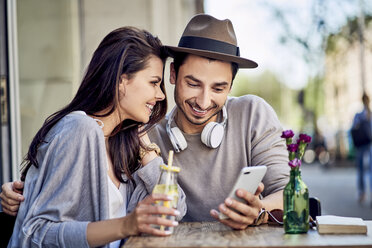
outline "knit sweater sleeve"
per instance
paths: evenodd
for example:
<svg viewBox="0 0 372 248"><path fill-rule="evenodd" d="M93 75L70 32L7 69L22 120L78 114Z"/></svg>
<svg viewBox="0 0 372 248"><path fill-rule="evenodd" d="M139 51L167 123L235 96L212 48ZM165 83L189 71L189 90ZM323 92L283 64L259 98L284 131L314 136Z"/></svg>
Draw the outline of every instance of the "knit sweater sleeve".
<svg viewBox="0 0 372 248"><path fill-rule="evenodd" d="M87 226L90 221L102 220L108 218L108 211L106 205L108 201L107 188L107 174L104 167L106 157L104 147L104 141L96 127L80 123L73 122L61 124L60 129L54 137L46 144L41 145L38 153L39 167L31 167L26 178L25 187L25 202L21 205L16 225L19 229L18 236L11 238L20 240L17 246L24 247L89 247L87 240ZM33 189L31 193L28 189Z"/></svg>
<svg viewBox="0 0 372 248"><path fill-rule="evenodd" d="M255 118L251 118L251 131L247 140L252 143L250 144L251 152L251 165L267 165L267 171L263 181L265 187L263 193L264 196L271 194L283 189L288 182L289 177L288 154L284 139L281 138L281 134L283 130L282 125L281 125L275 112L270 105L266 103L262 98L254 97L255 102L254 107L250 110L255 112Z"/></svg>

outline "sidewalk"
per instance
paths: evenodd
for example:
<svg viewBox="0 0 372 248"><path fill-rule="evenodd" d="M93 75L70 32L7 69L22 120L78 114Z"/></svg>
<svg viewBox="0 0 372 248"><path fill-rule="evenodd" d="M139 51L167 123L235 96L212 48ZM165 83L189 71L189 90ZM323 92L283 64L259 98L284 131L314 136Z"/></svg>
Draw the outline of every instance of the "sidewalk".
<svg viewBox="0 0 372 248"><path fill-rule="evenodd" d="M369 187L367 187L367 200L362 204L358 204L356 176L357 171L355 167L351 166L341 166L326 168L323 167L319 164L313 163L315 164L304 164L301 170L302 177L309 189L310 196L314 196L320 199L322 210L322 215L330 214L343 216L358 217L362 218L365 220L372 220L371 193L368 191ZM368 175L366 175L367 182L366 185L369 186Z"/></svg>

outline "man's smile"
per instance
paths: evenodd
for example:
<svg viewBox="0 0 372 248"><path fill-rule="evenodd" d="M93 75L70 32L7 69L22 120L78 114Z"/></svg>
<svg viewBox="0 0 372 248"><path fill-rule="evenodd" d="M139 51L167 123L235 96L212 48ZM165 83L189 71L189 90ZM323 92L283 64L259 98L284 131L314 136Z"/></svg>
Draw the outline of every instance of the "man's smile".
<svg viewBox="0 0 372 248"><path fill-rule="evenodd" d="M212 109L216 108L216 106L210 107L206 109L201 109L194 104L192 104L188 102L187 101L187 106L188 104L190 111L191 109L191 112L195 117L199 118L203 118L207 116L211 111Z"/></svg>

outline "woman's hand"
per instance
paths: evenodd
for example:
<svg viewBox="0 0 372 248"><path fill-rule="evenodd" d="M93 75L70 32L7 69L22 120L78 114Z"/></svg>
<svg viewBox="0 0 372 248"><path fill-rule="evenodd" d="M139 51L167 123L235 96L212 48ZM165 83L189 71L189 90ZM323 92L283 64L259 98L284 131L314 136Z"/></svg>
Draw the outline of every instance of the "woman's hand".
<svg viewBox="0 0 372 248"><path fill-rule="evenodd" d="M16 216L21 202L24 201L24 196L22 195L24 184L23 182L19 181L15 181L13 182L9 182L2 185L2 192L0 193L1 203L3 211L4 212L9 215Z"/></svg>
<svg viewBox="0 0 372 248"><path fill-rule="evenodd" d="M173 200L167 196L163 194L152 194L145 198L143 201L139 202L137 206L134 211L127 216L129 220L124 223L123 231L128 232L131 232L127 235L137 235L140 233L146 233L154 235L163 236L169 235L171 233L168 231L163 231L155 228L150 225L160 225L172 227L177 226L178 222L166 219L161 217L161 215L167 215L176 216L180 214L177 210L170 208L155 205L156 201L168 201Z"/></svg>
<svg viewBox="0 0 372 248"><path fill-rule="evenodd" d="M141 164L144 166L154 159L159 156L154 150L150 151L146 151L146 153L144 154L142 154L141 160ZM141 143L146 147L150 145L151 143L150 139L149 138L147 133L145 133L141 135L140 138ZM141 149L143 149L142 147Z"/></svg>
<svg viewBox="0 0 372 248"><path fill-rule="evenodd" d="M170 235L170 231L163 231L150 226L152 225L177 226L178 222L162 218L161 215L170 215L174 216L179 215L178 211L173 209L154 205L158 200L167 201L171 200L166 195L160 194L152 194L139 203L133 212L124 217L89 223L87 229L87 238L88 244L92 247L101 246L116 240L123 239L129 236L136 235L143 233L160 236L165 236Z"/></svg>

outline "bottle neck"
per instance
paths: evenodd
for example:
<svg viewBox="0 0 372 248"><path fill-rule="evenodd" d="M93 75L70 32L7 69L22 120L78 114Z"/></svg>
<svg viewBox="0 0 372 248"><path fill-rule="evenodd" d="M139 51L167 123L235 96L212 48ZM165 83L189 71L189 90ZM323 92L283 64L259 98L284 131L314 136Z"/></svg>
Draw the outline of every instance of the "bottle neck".
<svg viewBox="0 0 372 248"><path fill-rule="evenodd" d="M177 183L177 173L173 171L167 170L162 169L161 172L160 178L159 179L158 184L172 185Z"/></svg>
<svg viewBox="0 0 372 248"><path fill-rule="evenodd" d="M300 167L295 167L297 168L291 168L290 175L290 177L301 177L301 172L299 168Z"/></svg>

